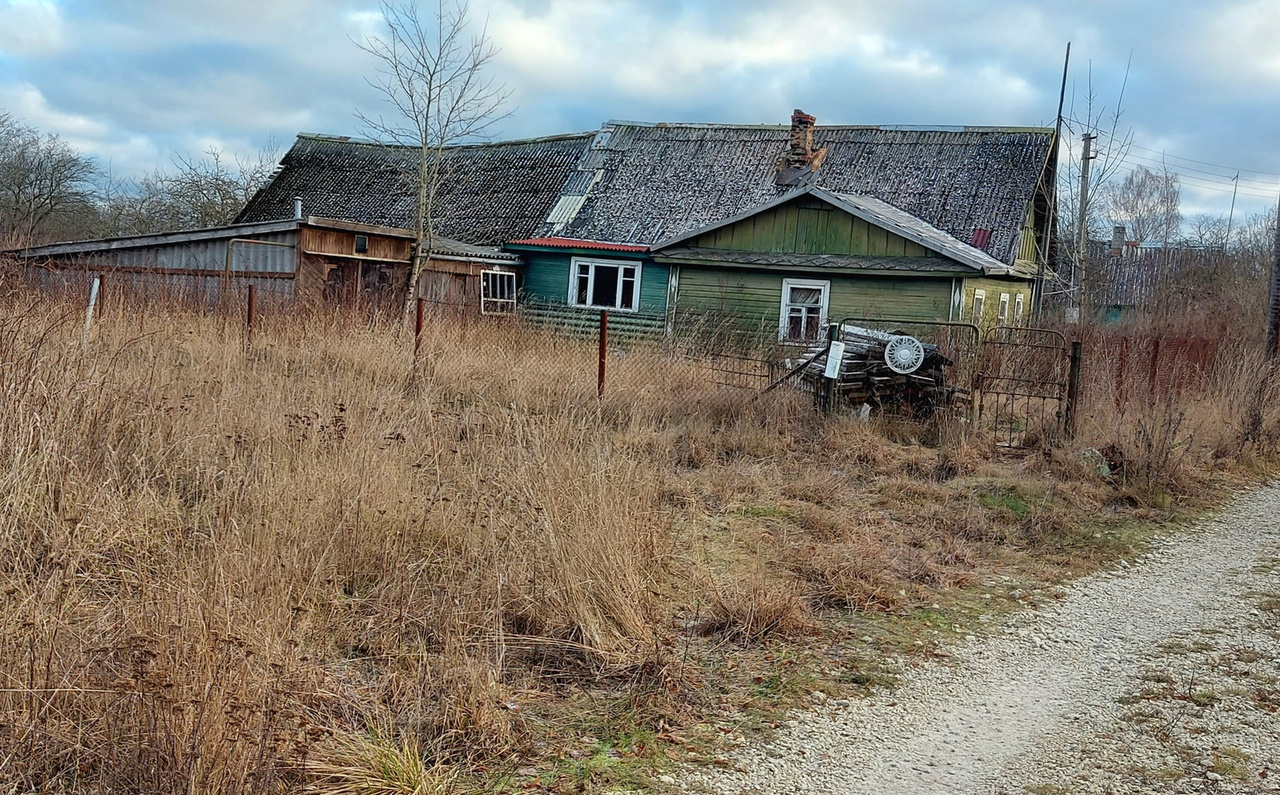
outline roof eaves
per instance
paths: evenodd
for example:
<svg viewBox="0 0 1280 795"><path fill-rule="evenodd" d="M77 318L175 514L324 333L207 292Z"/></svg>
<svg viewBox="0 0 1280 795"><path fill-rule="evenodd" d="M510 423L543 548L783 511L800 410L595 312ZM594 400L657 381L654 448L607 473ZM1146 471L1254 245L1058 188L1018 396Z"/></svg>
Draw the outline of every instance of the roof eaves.
<svg viewBox="0 0 1280 795"><path fill-rule="evenodd" d="M273 221L146 234L54 243L16 249L6 252L26 257L33 257L139 248L157 245L236 237L254 234L266 234L290 231L298 227L299 218Z"/></svg>

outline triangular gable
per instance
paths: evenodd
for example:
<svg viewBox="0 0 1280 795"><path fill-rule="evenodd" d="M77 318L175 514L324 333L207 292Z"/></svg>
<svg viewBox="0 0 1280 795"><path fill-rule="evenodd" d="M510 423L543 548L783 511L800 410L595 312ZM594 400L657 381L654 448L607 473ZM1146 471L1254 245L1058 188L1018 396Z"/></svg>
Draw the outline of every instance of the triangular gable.
<svg viewBox="0 0 1280 795"><path fill-rule="evenodd" d="M778 216L784 205L808 198L820 201L866 223L889 241L889 248L900 248L899 256L919 256L938 255L967 266L985 275L1010 275L1011 268L983 251L963 243L941 230L887 203L868 196L832 193L815 186L782 195L766 203L725 219L661 241L653 246L653 251L659 254L664 249L699 240L699 245L705 245L707 241L725 237L725 230L736 227L740 230L748 219L770 218L784 236L792 231L783 226L788 220L781 217L776 222L769 216ZM764 250L793 251L800 253L862 253L857 251L817 251L811 241L803 239L805 230L800 228L796 248L773 248ZM895 253L882 251L868 251L872 254Z"/></svg>

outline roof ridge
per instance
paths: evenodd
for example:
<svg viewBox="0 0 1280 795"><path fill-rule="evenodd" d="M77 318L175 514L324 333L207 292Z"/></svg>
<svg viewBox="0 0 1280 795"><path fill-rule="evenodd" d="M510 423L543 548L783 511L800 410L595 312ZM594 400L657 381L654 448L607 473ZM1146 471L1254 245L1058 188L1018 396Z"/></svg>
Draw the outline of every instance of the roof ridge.
<svg viewBox="0 0 1280 795"><path fill-rule="evenodd" d="M856 124L815 124L815 130L852 130L914 132L952 132L1053 133L1054 127L1007 125L915 125L911 124L891 125ZM604 126L620 126L658 128L770 130L786 131L790 129L789 124L714 123L692 122L654 122L614 119L609 119Z"/></svg>
<svg viewBox="0 0 1280 795"><path fill-rule="evenodd" d="M454 144L444 147L448 149L469 148L535 143L593 137L598 131L593 130L581 132L561 133L553 135L492 141L482 141ZM295 140L309 140L349 144L387 149L417 149L414 145L400 144L350 136L344 136L321 133L298 132Z"/></svg>

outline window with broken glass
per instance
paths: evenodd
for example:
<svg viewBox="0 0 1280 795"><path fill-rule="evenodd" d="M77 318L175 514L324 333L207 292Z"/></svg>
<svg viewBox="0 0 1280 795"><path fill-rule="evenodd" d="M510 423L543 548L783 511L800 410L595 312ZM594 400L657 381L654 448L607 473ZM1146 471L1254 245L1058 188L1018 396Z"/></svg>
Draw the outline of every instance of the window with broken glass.
<svg viewBox="0 0 1280 795"><path fill-rule="evenodd" d="M515 273L502 271L484 270L481 274L481 313L486 315L499 314L513 314L516 309L516 296Z"/></svg>
<svg viewBox="0 0 1280 795"><path fill-rule="evenodd" d="M783 284L779 334L781 340L791 342L806 342L815 341L820 338L827 319L829 288L830 283L825 281L796 280L784 279Z"/></svg>
<svg viewBox="0 0 1280 795"><path fill-rule="evenodd" d="M570 304L585 307L634 311L638 308L639 300L640 266L623 262L574 258L569 297Z"/></svg>

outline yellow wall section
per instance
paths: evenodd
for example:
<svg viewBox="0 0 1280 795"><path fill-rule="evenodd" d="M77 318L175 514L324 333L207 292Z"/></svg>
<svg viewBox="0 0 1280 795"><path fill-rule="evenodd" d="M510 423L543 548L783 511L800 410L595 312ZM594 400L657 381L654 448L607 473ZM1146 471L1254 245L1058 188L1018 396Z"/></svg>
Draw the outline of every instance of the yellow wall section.
<svg viewBox="0 0 1280 795"><path fill-rule="evenodd" d="M1009 294L1008 325L1015 323L1016 299L1017 294L1023 295L1024 306L1022 324L1029 324L1031 303L1031 284L1024 281L1014 281L989 278L970 278L965 280L963 309L960 320L969 323L976 323L971 314L976 290L981 289L985 291L983 318L975 324L985 328L996 326L998 319L999 296L1003 293Z"/></svg>

